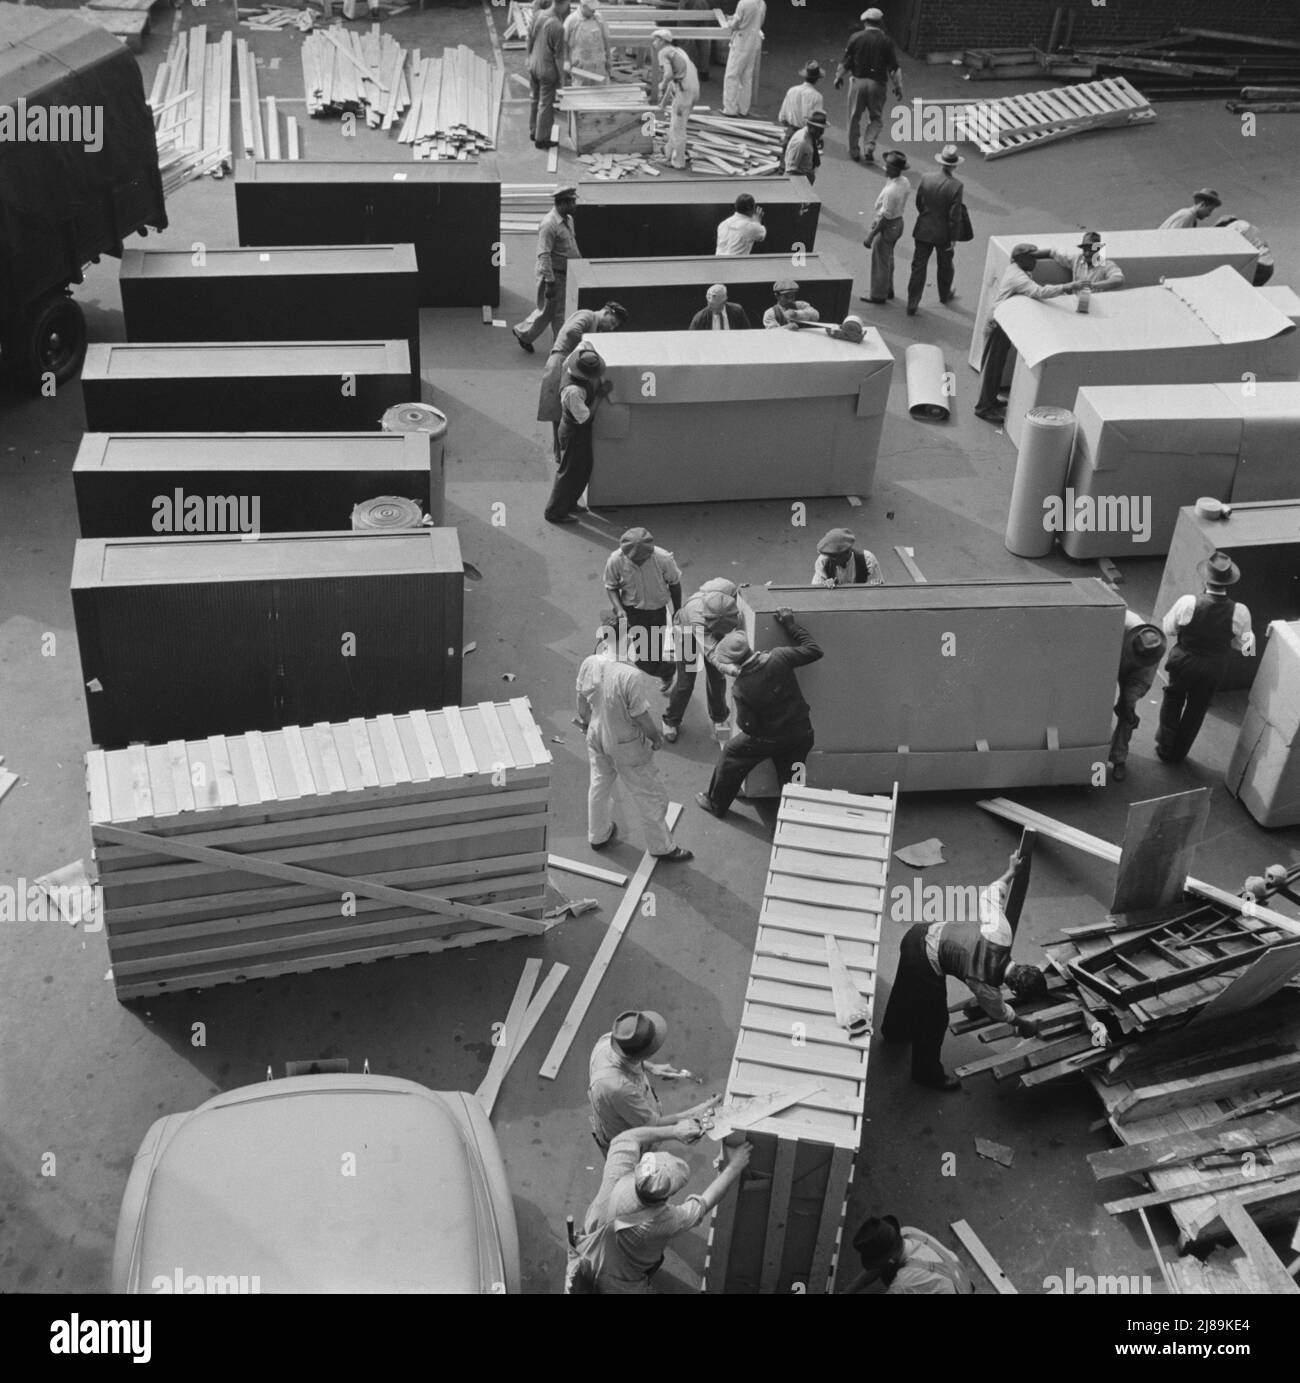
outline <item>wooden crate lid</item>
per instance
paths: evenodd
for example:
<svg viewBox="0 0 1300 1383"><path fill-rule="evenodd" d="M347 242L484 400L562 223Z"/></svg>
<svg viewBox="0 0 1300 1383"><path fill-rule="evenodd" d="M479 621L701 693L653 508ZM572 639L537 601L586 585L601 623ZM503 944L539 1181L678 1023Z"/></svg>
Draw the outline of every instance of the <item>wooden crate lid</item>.
<svg viewBox="0 0 1300 1383"><path fill-rule="evenodd" d="M854 1040L836 1022L825 940L832 935L858 989L870 1006L874 998L881 918L886 904L888 866L898 796L868 796L789 785L783 789L745 1003L726 1094L736 1099L752 1098L811 1078L821 1082L821 1091L754 1126L757 1131L855 1150L860 1140L870 1038Z"/></svg>
<svg viewBox="0 0 1300 1383"><path fill-rule="evenodd" d="M157 820L231 808L271 808L271 804L313 802L367 791L445 782L549 765L552 757L533 718L528 697L501 703L483 702L468 708L455 707L269 731L87 753L86 768L91 824Z"/></svg>

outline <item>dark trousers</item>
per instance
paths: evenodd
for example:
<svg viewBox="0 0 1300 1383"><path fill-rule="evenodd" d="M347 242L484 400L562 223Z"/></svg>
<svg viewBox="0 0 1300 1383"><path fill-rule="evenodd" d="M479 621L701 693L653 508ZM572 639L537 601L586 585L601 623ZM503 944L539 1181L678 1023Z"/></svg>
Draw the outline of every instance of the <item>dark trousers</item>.
<svg viewBox="0 0 1300 1383"><path fill-rule="evenodd" d="M908 307L915 307L919 305L924 291L929 260L932 252L936 255L938 292L941 302L952 295L954 280L954 248L952 244L937 245L924 241L916 241L908 286Z"/></svg>
<svg viewBox="0 0 1300 1383"><path fill-rule="evenodd" d="M941 1050L948 1020L946 979L935 973L926 955L925 940L928 924L920 923L910 926L901 943L899 960L881 1031L886 1040L910 1041L912 1049L912 1075L915 1080L935 1080L943 1077Z"/></svg>
<svg viewBox="0 0 1300 1383"><path fill-rule="evenodd" d="M557 89L557 81L530 76L531 101L530 108L530 133L535 144L549 144L555 117L554 109Z"/></svg>
<svg viewBox="0 0 1300 1383"><path fill-rule="evenodd" d="M805 722L796 732L779 739L761 738L742 733L732 738L724 747L714 771L706 794L714 808L720 813L725 812L733 802L746 776L761 763L771 758L783 786L793 779L795 765L806 761L815 741L811 725Z"/></svg>
<svg viewBox="0 0 1300 1383"><path fill-rule="evenodd" d="M693 658L690 663L679 657L676 667L676 674L672 693L663 716L664 723L670 726L680 726L694 690L697 677ZM710 720L716 724L725 722L728 718L725 675L705 659L707 706ZM682 631L678 630L678 638L682 638Z"/></svg>
<svg viewBox="0 0 1300 1383"><path fill-rule="evenodd" d="M1257 265L1254 270L1252 282L1254 287L1261 287L1267 284L1274 274L1275 265L1271 265L1263 266Z"/></svg>
<svg viewBox="0 0 1300 1383"><path fill-rule="evenodd" d="M1135 670L1118 683L1118 695L1114 708L1116 719L1109 755L1111 765L1126 763L1132 734L1140 723L1137 707L1142 698L1149 692L1154 681L1156 667Z"/></svg>
<svg viewBox="0 0 1300 1383"><path fill-rule="evenodd" d="M577 505L590 480L594 461L592 427L591 421L577 426L566 419L559 426L559 467L544 513L548 519L561 518Z"/></svg>
<svg viewBox="0 0 1300 1383"><path fill-rule="evenodd" d="M655 609L639 609L625 606L629 633L634 628L639 627L648 631L641 641L646 654L661 653L667 617L667 607ZM672 677L675 669L674 663L651 657L635 659L635 667L661 680Z"/></svg>
<svg viewBox="0 0 1300 1383"><path fill-rule="evenodd" d="M982 368L980 393L976 405L976 411L995 411L999 409L998 396L1007 361L1013 349L1010 339L1002 328L995 323L987 340Z"/></svg>
<svg viewBox="0 0 1300 1383"><path fill-rule="evenodd" d="M1167 685L1162 702L1156 740L1157 755L1165 762L1180 762L1185 758L1196 738L1212 699L1226 669L1227 657L1208 657L1186 654L1177 646L1170 654L1166 664Z"/></svg>

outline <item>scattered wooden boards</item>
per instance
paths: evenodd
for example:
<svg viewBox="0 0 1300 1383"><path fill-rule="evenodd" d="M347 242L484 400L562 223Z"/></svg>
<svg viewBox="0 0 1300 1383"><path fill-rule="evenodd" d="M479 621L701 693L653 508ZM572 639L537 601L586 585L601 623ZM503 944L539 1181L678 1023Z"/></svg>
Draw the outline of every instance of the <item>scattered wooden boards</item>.
<svg viewBox="0 0 1300 1383"><path fill-rule="evenodd" d="M952 1231L999 1294L1019 1294L1017 1289L965 1220L960 1220L951 1224Z"/></svg>
<svg viewBox="0 0 1300 1383"><path fill-rule="evenodd" d="M542 965L540 959L530 958L526 962L501 1034L503 1040L495 1047L488 1071L476 1094L490 1118L501 1084L568 972L568 966L559 963L553 964L545 980L534 995L533 988Z"/></svg>

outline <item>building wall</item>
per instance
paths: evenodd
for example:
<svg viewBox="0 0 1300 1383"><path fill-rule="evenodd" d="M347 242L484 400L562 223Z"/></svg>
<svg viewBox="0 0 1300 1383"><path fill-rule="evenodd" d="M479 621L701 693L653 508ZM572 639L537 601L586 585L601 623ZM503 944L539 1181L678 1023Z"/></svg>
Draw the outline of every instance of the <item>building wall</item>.
<svg viewBox="0 0 1300 1383"><path fill-rule="evenodd" d="M1300 9L1294 0L1240 0L1228 9L1218 0L1077 0L1070 6L1060 6L1057 0L920 0L917 32L910 51L918 55L967 47L1046 46L1057 8L1074 10L1073 44L1078 47L1090 42L1109 42L1164 37L1180 25L1300 41Z"/></svg>

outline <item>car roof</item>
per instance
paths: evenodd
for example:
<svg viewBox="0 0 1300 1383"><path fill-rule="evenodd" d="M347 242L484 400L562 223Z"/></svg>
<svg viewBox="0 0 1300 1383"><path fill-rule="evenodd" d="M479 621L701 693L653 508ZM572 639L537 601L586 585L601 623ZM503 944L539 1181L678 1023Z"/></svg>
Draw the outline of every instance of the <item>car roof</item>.
<svg viewBox="0 0 1300 1383"><path fill-rule="evenodd" d="M411 1082L368 1076L314 1076L251 1086L214 1098L188 1116L162 1151L148 1188L139 1256L139 1291L150 1292L158 1275L257 1277L261 1292L478 1292L481 1274L474 1163L452 1101Z"/></svg>

